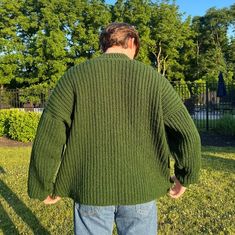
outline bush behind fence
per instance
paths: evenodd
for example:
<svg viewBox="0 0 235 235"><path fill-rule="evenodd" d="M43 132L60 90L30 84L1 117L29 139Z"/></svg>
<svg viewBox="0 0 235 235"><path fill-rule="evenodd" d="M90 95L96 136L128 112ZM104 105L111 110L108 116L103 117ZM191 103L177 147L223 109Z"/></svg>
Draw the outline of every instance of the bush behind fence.
<svg viewBox="0 0 235 235"><path fill-rule="evenodd" d="M0 109L6 109L19 108L23 109L27 111L42 111L43 109L46 105L47 100L48 100L52 90L48 89L42 89L38 90L34 89L7 89L9 90L4 89L0 89Z"/></svg>

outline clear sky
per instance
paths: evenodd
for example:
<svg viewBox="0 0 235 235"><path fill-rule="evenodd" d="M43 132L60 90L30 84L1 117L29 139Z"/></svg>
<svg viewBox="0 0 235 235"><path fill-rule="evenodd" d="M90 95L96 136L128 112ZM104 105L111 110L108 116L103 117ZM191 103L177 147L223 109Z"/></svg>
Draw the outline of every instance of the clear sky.
<svg viewBox="0 0 235 235"><path fill-rule="evenodd" d="M185 12L187 14L185 15L198 16L203 16L209 8L214 7L215 7L218 9L225 7L228 7L234 4L235 4L235 1L233 0L176 0L177 5L179 5L180 9L181 12Z"/></svg>

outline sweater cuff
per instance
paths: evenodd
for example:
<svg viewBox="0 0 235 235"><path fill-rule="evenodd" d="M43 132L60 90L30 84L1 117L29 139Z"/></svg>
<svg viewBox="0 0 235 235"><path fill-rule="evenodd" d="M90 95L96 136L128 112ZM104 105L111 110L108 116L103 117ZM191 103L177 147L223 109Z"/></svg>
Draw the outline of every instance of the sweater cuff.
<svg viewBox="0 0 235 235"><path fill-rule="evenodd" d="M28 182L28 194L30 198L39 199L41 201L45 200L47 197L48 196L53 194L54 188L54 184L52 183L47 183L46 187L35 178L34 179L31 177Z"/></svg>
<svg viewBox="0 0 235 235"><path fill-rule="evenodd" d="M189 173L184 167L183 169L177 168L175 165L175 175L177 179L178 179L182 186L187 187L191 184L197 183L199 179L199 168L198 170L194 169L194 173L195 172L193 175L190 171Z"/></svg>

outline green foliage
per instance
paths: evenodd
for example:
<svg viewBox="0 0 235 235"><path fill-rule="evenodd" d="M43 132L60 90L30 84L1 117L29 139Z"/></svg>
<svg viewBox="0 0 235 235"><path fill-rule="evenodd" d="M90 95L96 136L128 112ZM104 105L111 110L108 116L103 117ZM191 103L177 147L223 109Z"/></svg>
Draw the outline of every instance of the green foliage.
<svg viewBox="0 0 235 235"><path fill-rule="evenodd" d="M49 1L44 0L37 2L33 0L21 1L15 0L9 1L3 0L0 4L0 12L1 16L0 25L0 47L2 52L0 55L0 84L10 88L22 88L41 85L42 83L44 87L53 87L57 81L69 67L99 54L99 33L102 27L110 22L110 15L108 6L101 0L93 1L81 1L55 0Z"/></svg>
<svg viewBox="0 0 235 235"><path fill-rule="evenodd" d="M151 52L154 57L154 63L156 68L158 72L162 74L168 78L168 80L175 81L185 80L185 77L190 58L195 56L194 50L195 44L193 40L194 34L190 27L190 18L186 19L183 23L182 16L177 5L171 4L167 1L163 1L158 4L154 4L152 8L151 27L151 36L154 41L154 45L151 49Z"/></svg>
<svg viewBox="0 0 235 235"><path fill-rule="evenodd" d="M228 48L226 52L228 67L227 65L228 69L228 76L227 80L228 82L232 82L232 80L235 81L235 37L232 37L228 45ZM235 27L235 20L234 22L234 29ZM235 6L234 4L234 8L235 10Z"/></svg>
<svg viewBox="0 0 235 235"><path fill-rule="evenodd" d="M180 96L182 100L189 99L191 96L190 92L188 88L188 84L183 80L179 81L181 82L177 82L171 83L173 86L178 95Z"/></svg>
<svg viewBox="0 0 235 235"><path fill-rule="evenodd" d="M206 91L206 82L204 80L200 79L198 80L196 80L192 83L187 83L190 84L190 89L192 94L195 95L199 96L200 95Z"/></svg>
<svg viewBox="0 0 235 235"><path fill-rule="evenodd" d="M0 115L0 137L4 135L5 131L5 118L2 114L1 112Z"/></svg>
<svg viewBox="0 0 235 235"><path fill-rule="evenodd" d="M0 16L1 14L0 23L0 85L9 84L14 80L18 70L19 66L18 62L24 58L23 53L25 46L22 41L21 37L19 33L17 33L17 25L21 25L23 22L22 13L20 9L22 7L23 1L19 0L20 1L14 0L12 1L2 0L0 2Z"/></svg>
<svg viewBox="0 0 235 235"><path fill-rule="evenodd" d="M81 1L55 0L48 1L44 0L39 1L29 0L0 0L0 87L13 88L24 88L32 87L36 89L42 87L52 89L58 80L69 67L99 55L99 33L107 24L114 21L130 23L136 27L139 32L141 44L138 60L153 66L170 81L192 81L200 79L207 81L217 81L219 71L223 71L226 82L230 82L235 79L234 37L229 39L227 32L229 26L234 26L234 4L229 8L218 9L212 8L208 10L204 16L184 19L175 1L164 0L153 2L149 0L117 0L114 5L107 4L102 0ZM37 103L37 99L30 94L24 99L29 99L32 103Z"/></svg>
<svg viewBox="0 0 235 235"><path fill-rule="evenodd" d="M39 121L40 117L40 114L35 112L27 112L21 111L17 109L13 109L9 110L1 110L0 113L0 136L6 135L12 139L23 142L30 142L34 139Z"/></svg>
<svg viewBox="0 0 235 235"><path fill-rule="evenodd" d="M51 91L49 88L43 86L43 84L38 84L40 85L33 85L30 87L23 89L19 90L19 102L25 104L30 104L35 106L33 107L39 107L39 106L44 104L48 99L50 95Z"/></svg>
<svg viewBox="0 0 235 235"><path fill-rule="evenodd" d="M235 137L235 117L232 115L224 115L223 117L218 120L215 127L214 128L215 131L220 134L226 135L230 135Z"/></svg>
<svg viewBox="0 0 235 235"><path fill-rule="evenodd" d="M196 70L194 70L194 73L197 77L209 82L217 82L219 72L222 71L226 75L224 80L229 82L233 73L233 56L232 49L233 45L229 43L228 33L228 27L232 25L233 19L231 11L232 7L230 8L224 8L220 9L212 8L208 10L204 16L198 17L194 17L192 23L192 28L196 33L197 55L194 63Z"/></svg>
<svg viewBox="0 0 235 235"><path fill-rule="evenodd" d="M175 80L179 81L186 78L186 76L190 76L188 71L189 69L191 59L195 57L194 47L196 47L193 40L194 34L190 27L190 18L188 18L184 21L182 21L182 16L177 5L168 3L170 1L163 1L155 3L151 3L150 1L136 0L127 0L129 1L118 0L112 8L113 21L125 21L136 27L140 36L141 46L138 58L137 59L147 64L152 64L158 72L167 77L168 80Z"/></svg>
<svg viewBox="0 0 235 235"><path fill-rule="evenodd" d="M9 118L11 114L13 111L9 109L10 110L6 109L7 110L2 109L1 111L0 109L0 137L8 134L9 130Z"/></svg>
<svg viewBox="0 0 235 235"><path fill-rule="evenodd" d="M15 140L24 142L28 142L33 141L33 140L35 136L38 124L40 118L40 114L39 114L35 112L25 112L20 111L16 112L12 112L9 118L9 131L8 133L9 137Z"/></svg>
<svg viewBox="0 0 235 235"><path fill-rule="evenodd" d="M11 90L7 90L3 89L5 90L0 89L0 105L1 109L10 108L15 104L15 100L16 96L14 95L13 94Z"/></svg>

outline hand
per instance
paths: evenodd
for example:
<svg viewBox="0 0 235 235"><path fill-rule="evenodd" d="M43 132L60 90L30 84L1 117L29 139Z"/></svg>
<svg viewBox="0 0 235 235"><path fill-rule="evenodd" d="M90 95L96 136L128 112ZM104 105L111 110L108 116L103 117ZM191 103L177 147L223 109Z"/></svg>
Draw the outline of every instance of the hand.
<svg viewBox="0 0 235 235"><path fill-rule="evenodd" d="M43 200L44 204L48 205L57 203L57 202L62 198L58 196L52 197L53 196L48 196L44 201Z"/></svg>
<svg viewBox="0 0 235 235"><path fill-rule="evenodd" d="M170 189L169 194L170 197L175 199L180 197L186 190L186 187L182 186L181 184L176 177L177 176L172 176L171 178L174 182L175 183L173 187Z"/></svg>

